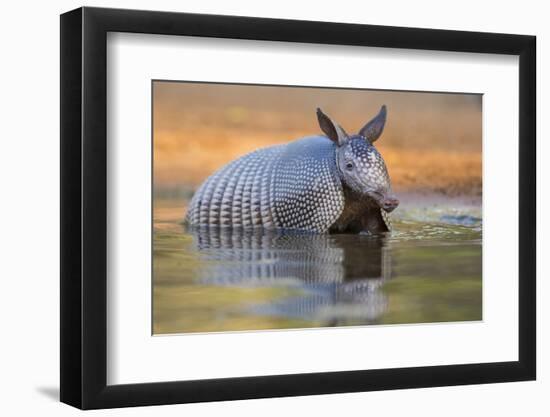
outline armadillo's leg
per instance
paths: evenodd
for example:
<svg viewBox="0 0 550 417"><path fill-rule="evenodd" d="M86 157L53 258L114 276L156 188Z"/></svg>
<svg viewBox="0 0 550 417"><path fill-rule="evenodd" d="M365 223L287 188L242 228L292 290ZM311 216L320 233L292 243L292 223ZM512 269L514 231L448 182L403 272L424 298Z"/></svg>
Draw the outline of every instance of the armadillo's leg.
<svg viewBox="0 0 550 417"><path fill-rule="evenodd" d="M387 214L383 210L377 207L374 207L370 209L362 216L361 221L363 226L363 230L365 230L371 233L375 234L387 232L391 230L390 227L389 218L386 222Z"/></svg>

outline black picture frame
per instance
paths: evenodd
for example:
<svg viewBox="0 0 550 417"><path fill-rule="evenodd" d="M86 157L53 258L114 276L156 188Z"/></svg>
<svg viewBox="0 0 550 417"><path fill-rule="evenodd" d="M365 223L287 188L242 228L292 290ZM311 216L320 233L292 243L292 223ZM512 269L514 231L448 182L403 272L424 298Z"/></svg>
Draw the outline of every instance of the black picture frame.
<svg viewBox="0 0 550 417"><path fill-rule="evenodd" d="M536 206L536 38L532 36L288 20L163 12L93 8L84 7L61 15L61 306L61 401L82 409L88 409L304 395L533 380L536 376ZM504 362L265 376L118 385L107 385L107 303L107 180L106 41L108 32L120 32L328 44L517 55L519 62L519 361Z"/></svg>

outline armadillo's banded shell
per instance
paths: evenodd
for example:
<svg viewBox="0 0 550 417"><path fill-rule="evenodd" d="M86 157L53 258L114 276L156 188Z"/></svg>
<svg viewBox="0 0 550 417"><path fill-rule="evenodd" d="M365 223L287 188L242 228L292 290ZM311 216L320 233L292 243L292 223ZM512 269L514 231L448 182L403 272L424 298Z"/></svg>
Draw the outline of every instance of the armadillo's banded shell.
<svg viewBox="0 0 550 417"><path fill-rule="evenodd" d="M312 137L299 140L286 145L274 146L253 152L230 163L216 172L206 180L193 197L187 213L187 222L192 225L210 225L234 227L255 227L297 229L321 232L327 231L343 211L344 201L341 183L337 173L334 144L325 137Z"/></svg>

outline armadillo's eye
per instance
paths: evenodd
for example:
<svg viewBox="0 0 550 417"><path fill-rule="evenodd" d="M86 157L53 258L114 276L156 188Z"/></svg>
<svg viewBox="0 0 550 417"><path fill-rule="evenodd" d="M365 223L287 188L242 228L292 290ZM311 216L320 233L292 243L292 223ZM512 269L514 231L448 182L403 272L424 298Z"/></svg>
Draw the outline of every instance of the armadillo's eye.
<svg viewBox="0 0 550 417"><path fill-rule="evenodd" d="M354 168L354 164L350 161L349 160L346 164L346 169L348 170L352 170Z"/></svg>

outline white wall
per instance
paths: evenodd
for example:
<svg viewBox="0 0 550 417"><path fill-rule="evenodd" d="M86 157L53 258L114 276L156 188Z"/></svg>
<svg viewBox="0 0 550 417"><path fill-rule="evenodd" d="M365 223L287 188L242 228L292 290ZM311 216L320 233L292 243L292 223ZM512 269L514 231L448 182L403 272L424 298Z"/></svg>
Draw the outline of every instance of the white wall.
<svg viewBox="0 0 550 417"><path fill-rule="evenodd" d="M80 2L65 0L56 2L3 2L1 29L2 33L0 105L3 124L0 153L0 174L3 197L1 209L2 287L0 309L3 330L0 360L0 409L4 415L21 415L35 413L72 416L77 411L57 402L58 384L58 292L59 253L58 248L59 170L58 143L59 121L59 13L81 6ZM550 248L550 221L539 214L539 378L536 382L321 396L103 411L98 415L201 415L296 415L303 414L392 415L403 414L415 416L516 415L542 416L549 414L550 370L548 358L550 335L548 323L550 284L546 281L550 268L543 258ZM543 1L487 2L464 0L457 2L391 0L386 2L378 1L299 2L295 0L263 2L255 0L147 1L89 1L86 5L257 16L408 26L531 34L538 35L538 96L539 140L548 135L549 123L541 118L550 93L548 81L542 77L544 69L548 75L550 29ZM547 143L539 146L539 213L550 209L548 188L543 194L542 182L550 175L550 165L540 166L544 156L550 157Z"/></svg>

